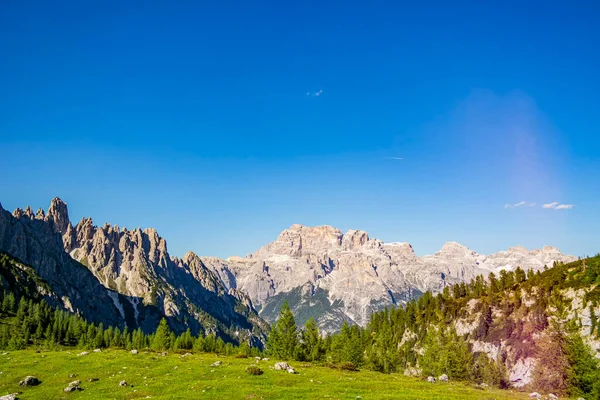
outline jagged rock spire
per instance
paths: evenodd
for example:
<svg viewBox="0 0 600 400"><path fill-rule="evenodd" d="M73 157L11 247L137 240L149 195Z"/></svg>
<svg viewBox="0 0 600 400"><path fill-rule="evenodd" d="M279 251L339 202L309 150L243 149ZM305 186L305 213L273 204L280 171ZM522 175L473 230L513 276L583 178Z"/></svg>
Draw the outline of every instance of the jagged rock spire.
<svg viewBox="0 0 600 400"><path fill-rule="evenodd" d="M70 222L68 213L67 204L57 196L51 202L49 209L48 208L47 220L52 221L57 232L59 232L62 234L66 233Z"/></svg>

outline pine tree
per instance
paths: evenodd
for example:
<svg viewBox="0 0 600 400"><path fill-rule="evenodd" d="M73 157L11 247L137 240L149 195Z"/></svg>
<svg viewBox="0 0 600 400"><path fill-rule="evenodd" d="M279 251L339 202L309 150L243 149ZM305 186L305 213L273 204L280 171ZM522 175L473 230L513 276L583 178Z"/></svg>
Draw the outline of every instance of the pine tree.
<svg viewBox="0 0 600 400"><path fill-rule="evenodd" d="M311 318L305 323L304 328L301 333L301 352L303 360L313 362L321 360L323 356L323 341L315 321Z"/></svg>
<svg viewBox="0 0 600 400"><path fill-rule="evenodd" d="M156 330L152 344L152 349L159 351L164 351L170 348L170 337L171 333L167 322L165 318L162 318Z"/></svg>
<svg viewBox="0 0 600 400"><path fill-rule="evenodd" d="M267 347L269 351L273 356L282 360L291 360L297 352L298 340L298 333L294 317L286 300L281 309L280 315L277 321L273 326L267 340Z"/></svg>

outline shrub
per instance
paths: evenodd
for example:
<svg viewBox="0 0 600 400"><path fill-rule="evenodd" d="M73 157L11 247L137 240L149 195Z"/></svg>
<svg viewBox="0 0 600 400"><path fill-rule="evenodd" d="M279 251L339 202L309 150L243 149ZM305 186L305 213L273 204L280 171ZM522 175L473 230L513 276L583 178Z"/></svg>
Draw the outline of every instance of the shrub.
<svg viewBox="0 0 600 400"><path fill-rule="evenodd" d="M246 372L251 375L262 375L263 373L263 371L259 368L256 366L250 366L246 368Z"/></svg>
<svg viewBox="0 0 600 400"><path fill-rule="evenodd" d="M326 362L324 365L325 367L333 369L337 369L337 365L334 363Z"/></svg>
<svg viewBox="0 0 600 400"><path fill-rule="evenodd" d="M357 365L352 362L343 362L338 365L340 370L353 371L357 371Z"/></svg>

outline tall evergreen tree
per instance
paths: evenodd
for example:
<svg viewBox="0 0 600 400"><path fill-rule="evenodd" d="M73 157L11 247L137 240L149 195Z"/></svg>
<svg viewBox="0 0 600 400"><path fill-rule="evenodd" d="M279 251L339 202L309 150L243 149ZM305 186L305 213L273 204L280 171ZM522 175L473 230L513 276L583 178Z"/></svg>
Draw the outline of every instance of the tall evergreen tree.
<svg viewBox="0 0 600 400"><path fill-rule="evenodd" d="M170 337L171 333L167 322L165 318L162 318L157 329L154 337L152 343L152 347L154 350L163 351L170 349Z"/></svg>
<svg viewBox="0 0 600 400"><path fill-rule="evenodd" d="M292 360L297 351L298 341L298 332L294 317L286 300L282 306L278 320L273 326L268 337L267 346L269 352L275 357L284 360Z"/></svg>

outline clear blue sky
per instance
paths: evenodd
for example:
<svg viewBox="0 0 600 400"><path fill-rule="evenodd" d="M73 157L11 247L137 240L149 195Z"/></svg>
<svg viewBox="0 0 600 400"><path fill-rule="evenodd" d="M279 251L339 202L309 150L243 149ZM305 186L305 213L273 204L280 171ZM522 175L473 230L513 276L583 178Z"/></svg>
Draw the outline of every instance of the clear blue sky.
<svg viewBox="0 0 600 400"><path fill-rule="evenodd" d="M130 228L154 226L167 241L172 254L182 256L188 249L204 255L243 255L275 239L279 232L294 223L364 230L385 241L410 241L419 255L435 252L447 241L456 240L483 254L520 244L531 248L549 244L576 255L594 254L600 250L600 3L592 1L344 2L180 2L34 1L4 0L0 6L0 200L6 209L28 205L47 208L51 198L58 195L68 203L73 221L90 215L98 225L109 222ZM528 205L507 208L523 201Z"/></svg>

